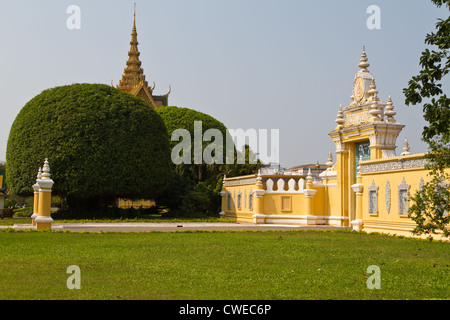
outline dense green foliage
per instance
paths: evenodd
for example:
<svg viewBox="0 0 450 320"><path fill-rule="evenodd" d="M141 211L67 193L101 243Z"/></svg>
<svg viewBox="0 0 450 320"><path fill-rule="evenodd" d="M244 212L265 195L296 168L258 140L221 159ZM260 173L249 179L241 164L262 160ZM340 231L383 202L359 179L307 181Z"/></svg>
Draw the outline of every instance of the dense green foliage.
<svg viewBox="0 0 450 320"><path fill-rule="evenodd" d="M256 172L258 165L253 164L249 164L249 156L251 152L248 147L244 148L246 164L236 164L237 154L234 144L227 145L227 139L231 142L228 130L223 123L208 115L198 111L187 108L169 107L162 107L157 110L166 124L169 139L172 139L172 133L178 129L184 129L189 132L191 139L191 159L190 163L183 163L174 165L174 169L177 175L177 181L176 185L172 190L170 202L173 207L179 207L185 214L195 212L203 212L209 214L216 215L220 210L221 201L220 192L222 188L222 183L224 175L231 176L251 174ZM218 129L222 135L222 144L223 142L222 154L218 153L218 163L206 163L204 157L202 163L195 164L194 137L194 123L201 120L202 132L203 136L208 129ZM202 141L201 149L202 155L206 148L217 143L213 137L212 141ZM232 148L234 156L233 163L227 163L226 154L227 148ZM172 148L183 141L182 137L179 141L171 141Z"/></svg>
<svg viewBox="0 0 450 320"><path fill-rule="evenodd" d="M443 89L444 77L450 73L450 15L446 20L439 19L436 25L436 32L427 35L425 41L427 45L432 46L431 50L427 48L422 54L420 61L421 70L419 75L412 77L404 91L407 105L416 105L426 101L423 105L424 117L428 124L423 131L423 140L428 143L429 147L428 159L430 163L429 168L431 172L431 181L427 182L423 188L412 197L413 204L410 209L409 215L416 223L415 234L431 234L442 231L446 236L450 235L445 226L450 223L448 212L450 212L450 177L444 170L450 166L450 99ZM450 9L450 0L432 0L433 3L439 7L443 5Z"/></svg>
<svg viewBox="0 0 450 320"><path fill-rule="evenodd" d="M201 212L216 216L220 210L220 197L221 185L223 174L217 171L219 164L206 164L204 161L200 164L194 164L194 125L195 121L201 121L203 135L208 129L216 129L220 131L225 138L228 130L223 123L208 115L188 108L168 107L163 107L156 110L164 120L167 130L169 139L171 140L173 132L178 129L184 129L188 131L191 137L191 159L190 163L172 164L177 180L172 191L167 200L167 205L173 209L169 214L188 214L197 212ZM184 140L181 137L180 141L171 141L172 150L178 144ZM202 142L202 153L205 148L210 142ZM226 142L224 138L223 143L223 149L224 151Z"/></svg>
<svg viewBox="0 0 450 320"><path fill-rule="evenodd" d="M36 180L36 175L45 158L49 159L52 177L54 181L53 194L65 197L69 204L75 204L94 202L100 205L108 204L116 197L137 198L157 198L170 187L170 151L166 128L160 116L144 101L110 86L98 84L75 84L46 90L28 102L22 109L12 125L7 146L7 183L12 194L29 195Z"/></svg>

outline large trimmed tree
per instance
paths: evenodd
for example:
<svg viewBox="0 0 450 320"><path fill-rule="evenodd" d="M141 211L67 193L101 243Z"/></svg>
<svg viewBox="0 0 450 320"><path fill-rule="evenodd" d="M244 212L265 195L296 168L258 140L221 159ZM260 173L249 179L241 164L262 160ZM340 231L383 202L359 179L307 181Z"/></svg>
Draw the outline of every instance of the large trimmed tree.
<svg viewBox="0 0 450 320"><path fill-rule="evenodd" d="M251 152L247 146L243 151L245 156L246 164L237 164L237 151L227 129L223 123L211 116L206 114L189 108L169 107L163 107L156 110L158 111L166 125L170 140L174 132L179 129L183 129L188 132L191 140L190 151L190 159L186 159L188 163L182 163L174 165L174 169L177 174L178 184L173 190L173 194L177 194L178 203L176 205L181 206L183 214L195 211L215 215L220 211L221 199L220 194L224 175L231 176L256 173L260 164L249 164L249 156ZM215 147L220 145L220 141L216 141L215 137L207 138L201 141L201 146L197 150L201 151L203 157L212 154L212 158L217 156L217 162L211 163L206 162L204 157L202 163L195 163L195 122L201 122L201 130L203 138L210 129L215 129L221 135L222 151ZM173 151L178 152L177 145L183 142L184 137L170 143ZM227 155L227 148L230 148L234 155L232 159L226 159Z"/></svg>
<svg viewBox="0 0 450 320"><path fill-rule="evenodd" d="M202 138L204 133L210 129L216 129L223 136L223 153L226 149L226 137L228 133L227 129L224 124L211 116L193 109L168 106L156 109L164 121L167 128L168 138L171 140L173 133L179 129L185 130L189 137L190 141L190 156L188 161L172 165L176 173L177 181L168 202L172 209L178 209L181 214L197 213L200 212L213 215L218 213L221 199L219 194L221 190L221 186L223 174L220 174L219 169L221 164L212 163L212 164L205 163L204 158L201 163L195 163L194 136L195 135L194 128L195 122L201 122L201 129ZM177 149L176 146L184 141L180 136L178 141L171 141L172 152ZM201 141L201 149L202 155L206 147L215 141ZM182 150L179 154L183 154Z"/></svg>
<svg viewBox="0 0 450 320"><path fill-rule="evenodd" d="M69 207L105 207L117 198L149 198L156 199L169 189L172 175L170 164L170 150L166 127L160 116L143 100L109 86L100 84L75 84L46 90L28 102L22 109L12 125L8 141L6 157L7 173L7 182L11 193L19 195L30 195L36 179L36 175L45 158L49 159L52 177L55 182L52 193L66 199Z"/></svg>

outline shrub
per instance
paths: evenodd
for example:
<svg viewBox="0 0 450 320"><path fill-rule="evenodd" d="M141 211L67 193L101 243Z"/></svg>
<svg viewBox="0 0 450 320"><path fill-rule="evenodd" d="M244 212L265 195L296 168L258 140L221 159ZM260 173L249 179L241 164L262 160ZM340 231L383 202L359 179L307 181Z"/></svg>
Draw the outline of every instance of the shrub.
<svg viewBox="0 0 450 320"><path fill-rule="evenodd" d="M75 84L46 90L29 101L22 109L13 123L8 140L6 157L7 181L11 194L31 195L37 172L45 157L49 159L52 177L54 181L53 194L64 198L66 204L73 207L86 206L90 207L103 206L112 203L115 198L121 197L133 199L138 198L149 198L156 199L169 188L172 174L170 166L170 151L166 128L163 120L145 101L107 85L95 84Z"/></svg>

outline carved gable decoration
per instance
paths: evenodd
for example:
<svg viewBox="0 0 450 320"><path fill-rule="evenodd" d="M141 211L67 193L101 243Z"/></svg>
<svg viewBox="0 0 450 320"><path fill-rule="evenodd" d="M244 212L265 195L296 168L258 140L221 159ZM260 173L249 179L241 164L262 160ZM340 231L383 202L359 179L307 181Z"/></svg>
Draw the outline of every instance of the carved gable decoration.
<svg viewBox="0 0 450 320"><path fill-rule="evenodd" d="M391 203L391 191L389 179L386 184L385 191L385 199L386 209L388 214L390 213Z"/></svg>
<svg viewBox="0 0 450 320"><path fill-rule="evenodd" d="M368 188L369 194L369 213L372 214L376 214L378 211L377 205L378 195L378 191L379 187L375 185L375 183L373 179L371 186Z"/></svg>

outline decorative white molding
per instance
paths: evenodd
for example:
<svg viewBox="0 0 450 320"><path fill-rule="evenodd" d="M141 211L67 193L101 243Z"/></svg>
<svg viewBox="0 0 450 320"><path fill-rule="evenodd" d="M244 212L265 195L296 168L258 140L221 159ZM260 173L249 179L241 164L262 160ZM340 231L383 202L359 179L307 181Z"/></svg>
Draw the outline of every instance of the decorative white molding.
<svg viewBox="0 0 450 320"><path fill-rule="evenodd" d="M280 178L276 180L277 190L274 190L275 179L271 178L270 178L266 180L266 193L275 194L300 194L304 193L304 188L305 182L303 178L299 179L298 184L296 180L292 178L288 180L288 190L284 190L285 185L286 183L283 178ZM298 186L298 190L295 189L297 184L299 185Z"/></svg>
<svg viewBox="0 0 450 320"><path fill-rule="evenodd" d="M362 184L355 184L351 185L351 187L355 193L355 194L360 195L362 194L364 187L364 185Z"/></svg>
<svg viewBox="0 0 450 320"><path fill-rule="evenodd" d="M328 179L336 179L337 177L337 171L328 171L328 168L327 170L322 172L323 173L320 173L319 177L323 179L325 178Z"/></svg>
<svg viewBox="0 0 450 320"><path fill-rule="evenodd" d="M409 203L409 197L408 192L409 194L410 185L407 184L404 177L403 176L402 182L398 187L398 211L399 215L408 215Z"/></svg>
<svg viewBox="0 0 450 320"><path fill-rule="evenodd" d="M257 177L253 177L249 178L238 179L228 180L224 180L224 182L223 182L225 186L233 186L247 184L255 184L257 181Z"/></svg>
<svg viewBox="0 0 450 320"><path fill-rule="evenodd" d="M332 216L300 215L275 215L257 214L252 215L254 223L261 224L282 224L307 225L342 225L343 221L347 221L348 217L336 216Z"/></svg>
<svg viewBox="0 0 450 320"><path fill-rule="evenodd" d="M53 221L53 219L51 217L47 216L38 216L37 218L36 216L35 222L42 223L52 223Z"/></svg>
<svg viewBox="0 0 450 320"><path fill-rule="evenodd" d="M345 117L344 127L347 127L355 125L359 125L363 123L368 123L370 119L368 113L365 111L361 112L353 113L347 113Z"/></svg>
<svg viewBox="0 0 450 320"><path fill-rule="evenodd" d="M257 189L252 192L254 193L256 198L258 198L264 196L264 195L266 192L266 190L261 189Z"/></svg>
<svg viewBox="0 0 450 320"><path fill-rule="evenodd" d="M427 160L423 158L419 159L408 159L400 158L396 161L383 162L377 163L361 164L360 173L376 172L389 171L393 170L408 169L421 168L428 164Z"/></svg>
<svg viewBox="0 0 450 320"><path fill-rule="evenodd" d="M303 189L303 194L304 192L305 196L309 198L309 197L313 197L316 194L317 190L313 189L305 189L304 191Z"/></svg>
<svg viewBox="0 0 450 320"><path fill-rule="evenodd" d="M340 137L339 138L334 140L334 142L336 146L336 153L344 153L348 152L348 144L343 142L342 141Z"/></svg>
<svg viewBox="0 0 450 320"><path fill-rule="evenodd" d="M363 220L361 219L355 219L350 222L352 226L353 230L358 231L362 231L363 227Z"/></svg>
<svg viewBox="0 0 450 320"><path fill-rule="evenodd" d="M388 214L390 213L391 203L391 192L390 183L388 179L386 184L385 191L385 200L386 210Z"/></svg>
<svg viewBox="0 0 450 320"><path fill-rule="evenodd" d="M368 206L369 210L369 214L377 214L378 212L378 208L377 204L378 200L378 191L379 187L375 185L375 183L373 179L371 186L368 188L369 196L368 198L369 202Z"/></svg>

